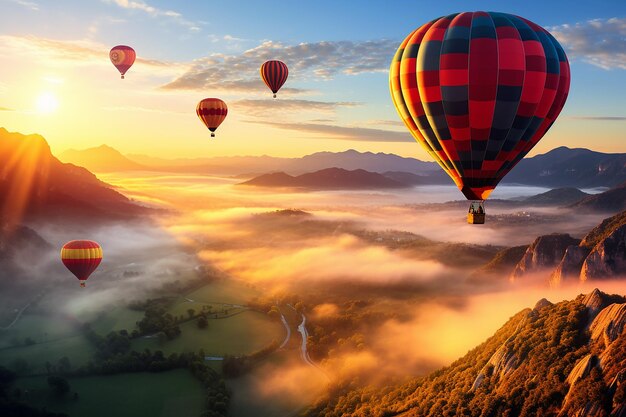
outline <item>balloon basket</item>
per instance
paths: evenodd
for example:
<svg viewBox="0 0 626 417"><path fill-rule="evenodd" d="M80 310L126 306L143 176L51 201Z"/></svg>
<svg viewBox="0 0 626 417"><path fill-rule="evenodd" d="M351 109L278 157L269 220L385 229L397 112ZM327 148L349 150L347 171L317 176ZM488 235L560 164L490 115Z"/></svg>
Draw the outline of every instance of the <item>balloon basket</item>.
<svg viewBox="0 0 626 417"><path fill-rule="evenodd" d="M484 201L473 201L470 205L467 216L467 220L468 224L485 224L485 218Z"/></svg>
<svg viewBox="0 0 626 417"><path fill-rule="evenodd" d="M125 79L124 75L121 75L121 79Z"/></svg>
<svg viewBox="0 0 626 417"><path fill-rule="evenodd" d="M273 94L273 98L276 98L276 94Z"/></svg>
<svg viewBox="0 0 626 417"><path fill-rule="evenodd" d="M211 137L215 137L215 133L211 133Z"/></svg>
<svg viewBox="0 0 626 417"><path fill-rule="evenodd" d="M85 282L83 281L80 282L80 287L83 288L87 287L86 286Z"/></svg>

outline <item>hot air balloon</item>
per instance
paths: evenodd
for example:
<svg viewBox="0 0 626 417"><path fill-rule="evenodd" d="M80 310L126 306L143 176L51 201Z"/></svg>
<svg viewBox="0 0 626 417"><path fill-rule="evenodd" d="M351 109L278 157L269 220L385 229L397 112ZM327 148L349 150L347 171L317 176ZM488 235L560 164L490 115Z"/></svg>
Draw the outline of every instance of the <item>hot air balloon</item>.
<svg viewBox="0 0 626 417"><path fill-rule="evenodd" d="M562 47L547 30L523 18L505 13L487 12L465 12L442 17L425 24L408 35L398 48L390 68L390 93L398 113L414 137L453 180L468 200L479 200L470 208L468 223L484 223L484 208L482 204L503 177L531 150L550 128L564 106L569 91L570 75L569 63Z"/></svg>
<svg viewBox="0 0 626 417"><path fill-rule="evenodd" d="M135 60L136 56L134 49L128 46L123 45L119 45L114 47L110 50L109 56L112 63L117 68L121 75L121 79L125 79L125 74L128 70L133 64Z"/></svg>
<svg viewBox="0 0 626 417"><path fill-rule="evenodd" d="M215 137L215 131L225 119L228 112L228 109L226 103L220 99L216 98L205 98L198 103L196 110L197 115L211 132L211 137Z"/></svg>
<svg viewBox="0 0 626 417"><path fill-rule="evenodd" d="M102 249L98 243L88 240L73 240L65 244L61 251L61 259L64 265L79 279L81 287L85 287L85 282L100 264L102 260L103 254Z"/></svg>
<svg viewBox="0 0 626 417"><path fill-rule="evenodd" d="M285 82L288 76L288 69L287 65L280 61L276 60L270 60L263 63L260 69L260 73L263 80L273 93L273 97L276 98L276 94Z"/></svg>

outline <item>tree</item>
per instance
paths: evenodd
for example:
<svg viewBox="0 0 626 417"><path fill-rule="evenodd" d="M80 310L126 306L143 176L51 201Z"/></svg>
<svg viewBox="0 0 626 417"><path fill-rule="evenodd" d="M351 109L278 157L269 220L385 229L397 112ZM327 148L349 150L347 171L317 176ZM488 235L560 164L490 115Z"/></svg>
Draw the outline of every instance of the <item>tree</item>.
<svg viewBox="0 0 626 417"><path fill-rule="evenodd" d="M198 328L200 329L204 329L208 327L208 320L203 316L202 316L198 318L196 322Z"/></svg>
<svg viewBox="0 0 626 417"><path fill-rule="evenodd" d="M69 382L65 378L58 376L50 376L47 381L49 386L54 391L56 395L61 396L65 396L70 390L70 386Z"/></svg>
<svg viewBox="0 0 626 417"><path fill-rule="evenodd" d="M191 308L190 307L187 311L189 318L189 319L193 318L193 317L195 314L195 310Z"/></svg>
<svg viewBox="0 0 626 417"><path fill-rule="evenodd" d="M70 371L71 369L71 365L70 361L68 357L63 357L59 360L57 370L61 373L66 373Z"/></svg>

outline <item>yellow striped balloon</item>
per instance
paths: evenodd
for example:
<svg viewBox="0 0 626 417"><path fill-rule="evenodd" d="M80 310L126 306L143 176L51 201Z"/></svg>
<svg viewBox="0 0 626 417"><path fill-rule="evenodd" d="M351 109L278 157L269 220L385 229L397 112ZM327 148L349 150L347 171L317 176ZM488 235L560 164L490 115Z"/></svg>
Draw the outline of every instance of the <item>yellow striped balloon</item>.
<svg viewBox="0 0 626 417"><path fill-rule="evenodd" d="M79 279L81 287L85 287L85 282L100 264L103 257L102 249L98 243L88 240L73 240L65 244L61 250L61 259L64 265Z"/></svg>

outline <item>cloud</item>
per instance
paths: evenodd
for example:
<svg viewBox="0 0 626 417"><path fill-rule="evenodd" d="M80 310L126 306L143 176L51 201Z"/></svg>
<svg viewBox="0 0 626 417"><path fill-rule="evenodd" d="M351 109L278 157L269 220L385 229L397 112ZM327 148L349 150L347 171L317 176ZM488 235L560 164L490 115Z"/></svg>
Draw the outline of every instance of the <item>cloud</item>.
<svg viewBox="0 0 626 417"><path fill-rule="evenodd" d="M571 116L568 118L578 120L591 120L610 121L622 121L626 120L626 116Z"/></svg>
<svg viewBox="0 0 626 417"><path fill-rule="evenodd" d="M327 102L308 100L286 99L277 100L267 99L244 99L233 102L233 107L241 108L245 110L247 115L258 116L266 116L270 115L273 119L276 113L309 111L318 112L332 112L339 107L354 107L359 105L359 103L353 102Z"/></svg>
<svg viewBox="0 0 626 417"><path fill-rule="evenodd" d="M197 23L191 21L186 19L178 12L171 10L163 10L150 5L142 1L124 0L103 0L107 3L112 3L124 9L138 10L147 14L153 17L164 17L172 19L179 24L185 26L190 30L196 32L201 30Z"/></svg>
<svg viewBox="0 0 626 417"><path fill-rule="evenodd" d="M46 38L28 35L24 36L0 35L0 49L7 49L10 54L28 54L35 55L38 60L47 62L54 61L58 63L69 62L73 65L80 63L91 65L110 65L108 57L110 47L90 40L73 40L69 41ZM186 70L185 64L166 62L138 57L134 65L145 65L150 67L153 71L157 70L171 74Z"/></svg>
<svg viewBox="0 0 626 417"><path fill-rule="evenodd" d="M36 3L31 1L21 0L8 0L14 3L27 8L34 11L39 11L39 5Z"/></svg>
<svg viewBox="0 0 626 417"><path fill-rule="evenodd" d="M163 109L156 108L152 108L137 106L109 106L107 107L103 107L102 110L109 111L118 112L116 111L125 112L135 112L150 113L173 114L187 114L187 112L175 111Z"/></svg>
<svg viewBox="0 0 626 417"><path fill-rule="evenodd" d="M612 18L608 19L595 19L570 25L566 24L547 28L563 46L570 59L577 58L591 64L607 70L618 68L626 69L626 34L626 18Z"/></svg>
<svg viewBox="0 0 626 417"><path fill-rule="evenodd" d="M251 283L260 283L292 287L297 287L306 282L313 283L331 283L348 282L369 285L429 285L433 280L451 276L454 272L435 261L410 259L380 246L369 246L351 235L341 235L300 241L295 249L291 244L281 247L277 241L284 240L275 234L273 242L267 242L269 246L261 246L253 248L238 248L234 250L204 250L199 253L199 257L216 265L220 268ZM244 263L239 261L246 258Z"/></svg>
<svg viewBox="0 0 626 417"><path fill-rule="evenodd" d="M299 79L330 79L339 74L358 75L356 74L387 71L392 56L397 47L398 42L389 40L377 40L373 41L357 42L350 41L302 43L295 45L285 45L279 42L267 41L238 55L215 54L196 60L188 72L162 87L166 89L207 89L226 88L235 90L240 89L259 88L263 85L258 76L258 71L262 63L268 60L277 59L286 63L289 67L290 77Z"/></svg>
<svg viewBox="0 0 626 417"><path fill-rule="evenodd" d="M0 111L14 111L14 109L4 107L0 106Z"/></svg>
<svg viewBox="0 0 626 417"><path fill-rule="evenodd" d="M349 127L326 124L308 123L286 123L263 121L265 122L247 121L250 123L260 123L281 129L332 136L333 139L342 140L373 142L412 142L413 140L409 133L361 127Z"/></svg>

